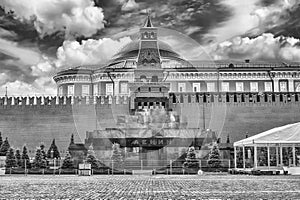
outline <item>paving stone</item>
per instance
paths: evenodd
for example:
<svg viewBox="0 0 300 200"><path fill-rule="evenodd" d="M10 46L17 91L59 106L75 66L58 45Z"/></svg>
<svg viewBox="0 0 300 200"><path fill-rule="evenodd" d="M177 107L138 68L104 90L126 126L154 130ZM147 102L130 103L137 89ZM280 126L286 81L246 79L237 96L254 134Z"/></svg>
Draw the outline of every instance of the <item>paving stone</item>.
<svg viewBox="0 0 300 200"><path fill-rule="evenodd" d="M211 175L197 176L189 175L166 176L162 175L150 176L110 175L103 175L86 177L80 176L69 176L63 175L59 176L47 175L49 176L29 175L27 176L14 175L0 177L0 199L101 199L120 199L127 200L134 199L149 200L164 199L168 200L173 199L251 199L299 199L300 195L300 179L296 176L256 176L234 175Z"/></svg>

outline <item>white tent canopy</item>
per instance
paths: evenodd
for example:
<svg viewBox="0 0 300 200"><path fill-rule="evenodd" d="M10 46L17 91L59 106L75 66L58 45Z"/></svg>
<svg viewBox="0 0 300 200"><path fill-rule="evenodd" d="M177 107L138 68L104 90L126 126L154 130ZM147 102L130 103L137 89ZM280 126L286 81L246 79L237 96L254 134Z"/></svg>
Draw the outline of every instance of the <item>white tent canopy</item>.
<svg viewBox="0 0 300 200"><path fill-rule="evenodd" d="M238 141L234 143L234 146L245 146L249 145L251 146L255 144L300 144L300 122L292 124L290 124L280 127L274 128L270 130L261 133L245 139Z"/></svg>

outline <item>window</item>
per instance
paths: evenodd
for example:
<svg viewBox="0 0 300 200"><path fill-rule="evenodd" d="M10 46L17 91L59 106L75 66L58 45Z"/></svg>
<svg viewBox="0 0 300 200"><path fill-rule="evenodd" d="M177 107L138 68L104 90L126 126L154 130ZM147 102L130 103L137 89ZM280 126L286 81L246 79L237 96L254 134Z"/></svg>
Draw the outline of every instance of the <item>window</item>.
<svg viewBox="0 0 300 200"><path fill-rule="evenodd" d="M74 85L68 85L67 95L70 96L74 96Z"/></svg>
<svg viewBox="0 0 300 200"><path fill-rule="evenodd" d="M265 84L265 92L272 92L272 82L265 82L264 86Z"/></svg>
<svg viewBox="0 0 300 200"><path fill-rule="evenodd" d="M244 86L243 82L236 82L236 92L243 92L244 90Z"/></svg>
<svg viewBox="0 0 300 200"><path fill-rule="evenodd" d="M158 82L158 76L152 76L151 81L152 82Z"/></svg>
<svg viewBox="0 0 300 200"><path fill-rule="evenodd" d="M207 83L207 92L215 92L215 83Z"/></svg>
<svg viewBox="0 0 300 200"><path fill-rule="evenodd" d="M186 84L184 83L178 83L178 91L181 92L186 92Z"/></svg>
<svg viewBox="0 0 300 200"><path fill-rule="evenodd" d="M300 82L295 82L295 92L300 92Z"/></svg>
<svg viewBox="0 0 300 200"><path fill-rule="evenodd" d="M200 83L193 83L193 92L200 92Z"/></svg>
<svg viewBox="0 0 300 200"><path fill-rule="evenodd" d="M93 89L94 95L97 96L99 95L98 84L94 84Z"/></svg>
<svg viewBox="0 0 300 200"><path fill-rule="evenodd" d="M106 83L106 95L113 95L113 83Z"/></svg>
<svg viewBox="0 0 300 200"><path fill-rule="evenodd" d="M250 82L250 92L258 92L258 82Z"/></svg>
<svg viewBox="0 0 300 200"><path fill-rule="evenodd" d="M89 96L90 94L89 89L89 85L82 85L82 96Z"/></svg>
<svg viewBox="0 0 300 200"><path fill-rule="evenodd" d="M63 96L63 87L61 85L58 90L58 96Z"/></svg>
<svg viewBox="0 0 300 200"><path fill-rule="evenodd" d="M127 94L128 92L128 84L126 83L121 83L120 88L121 86L121 94Z"/></svg>
<svg viewBox="0 0 300 200"><path fill-rule="evenodd" d="M222 82L221 86L222 84L222 92L229 92L229 82Z"/></svg>
<svg viewBox="0 0 300 200"><path fill-rule="evenodd" d="M287 92L288 90L287 85L287 81L280 81L279 84L280 88L280 92Z"/></svg>

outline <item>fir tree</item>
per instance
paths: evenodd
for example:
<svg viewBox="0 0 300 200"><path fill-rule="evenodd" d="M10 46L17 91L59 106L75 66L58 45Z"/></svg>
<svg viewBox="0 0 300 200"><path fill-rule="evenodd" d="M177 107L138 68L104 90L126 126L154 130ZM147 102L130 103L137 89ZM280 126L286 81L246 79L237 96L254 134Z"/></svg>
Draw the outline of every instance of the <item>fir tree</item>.
<svg viewBox="0 0 300 200"><path fill-rule="evenodd" d="M55 158L59 159L60 158L60 154L57 147L55 143L55 139L53 139L52 143L47 153L47 157L50 158ZM52 154L53 151L53 156Z"/></svg>
<svg viewBox="0 0 300 200"><path fill-rule="evenodd" d="M45 163L46 163L46 167L48 164L46 151L45 153L45 145L42 143L40 146L42 157L43 158Z"/></svg>
<svg viewBox="0 0 300 200"><path fill-rule="evenodd" d="M113 167L116 168L123 168L123 164L124 164L122 153L120 149L120 145L118 143L114 143L112 147L112 154L111 159L113 162Z"/></svg>
<svg viewBox="0 0 300 200"><path fill-rule="evenodd" d="M6 168L11 168L16 167L16 159L14 154L14 150L13 148L9 148L9 149L6 155L6 162L5 160L6 164Z"/></svg>
<svg viewBox="0 0 300 200"><path fill-rule="evenodd" d="M69 152L67 151L65 159L63 161L62 168L65 169L73 169L74 167L74 163L72 158Z"/></svg>
<svg viewBox="0 0 300 200"><path fill-rule="evenodd" d="M0 148L2 145L3 141L2 136L0 131Z"/></svg>
<svg viewBox="0 0 300 200"><path fill-rule="evenodd" d="M214 143L210 151L208 158L208 164L211 168L212 167L216 168L221 166L220 153L218 146L218 144L216 143Z"/></svg>
<svg viewBox="0 0 300 200"><path fill-rule="evenodd" d="M8 141L8 140L7 136L6 138L2 144L0 148L0 156L6 156L6 154L8 151L10 147L10 145Z"/></svg>
<svg viewBox="0 0 300 200"><path fill-rule="evenodd" d="M22 167L22 163L21 154L19 149L17 149L15 154L16 162L17 167Z"/></svg>
<svg viewBox="0 0 300 200"><path fill-rule="evenodd" d="M40 148L37 148L35 157L34 162L33 164L35 168L46 168L47 166L46 160L43 158L43 156L42 152Z"/></svg>
<svg viewBox="0 0 300 200"><path fill-rule="evenodd" d="M23 149L21 157L22 161L22 168L25 168L25 164L26 164L26 168L31 168L31 165L30 160L28 154L28 152L26 146L23 146Z"/></svg>
<svg viewBox="0 0 300 200"><path fill-rule="evenodd" d="M100 162L96 159L94 149L93 151L93 147L94 146L90 145L87 155L87 157L86 162L91 164L91 168L94 169L96 169L100 168Z"/></svg>
<svg viewBox="0 0 300 200"><path fill-rule="evenodd" d="M195 148L193 147L189 147L187 153L186 160L183 165L184 168L197 168L199 167L199 163L196 157L195 150Z"/></svg>
<svg viewBox="0 0 300 200"><path fill-rule="evenodd" d="M42 144L40 146L42 157L43 159L47 160L47 156L45 150L45 146L46 145Z"/></svg>

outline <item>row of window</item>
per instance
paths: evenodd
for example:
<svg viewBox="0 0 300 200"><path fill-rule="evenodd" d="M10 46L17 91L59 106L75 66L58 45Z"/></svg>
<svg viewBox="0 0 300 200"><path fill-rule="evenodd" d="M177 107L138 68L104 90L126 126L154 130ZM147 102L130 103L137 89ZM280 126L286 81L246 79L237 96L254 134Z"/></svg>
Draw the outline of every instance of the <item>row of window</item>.
<svg viewBox="0 0 300 200"><path fill-rule="evenodd" d="M206 83L206 88L205 92L216 92L217 90L217 86L215 82L210 82ZM90 85L82 85L81 88L81 92L82 96L90 96L91 94ZM108 95L112 95L114 94L114 90L113 83L106 83L105 86L105 94ZM235 82L235 87L234 91L238 92L242 92L246 91L244 87L245 82ZM221 85L220 91L225 92L229 92L233 90L232 87L230 90L230 83L228 82L222 82ZM203 92L203 88L205 88L200 85L205 83L192 83L192 91L195 92ZM280 82L279 83L279 88L278 88L280 92L288 92L288 82L284 81ZM128 83L123 82L119 84L120 88L120 94L128 94ZM249 91L252 92L259 92L259 89L258 82L250 82L250 86ZM67 88L67 92L66 92L68 96L74 96L75 94L75 90L74 85L68 85ZM272 82L264 82L264 86L263 90L266 92L272 92ZM178 83L178 92L187 92L186 85L186 83ZM93 88L94 94L92 95L99 95L99 85L94 83ZM300 91L300 83L296 83L295 86L295 91L298 92ZM63 87L61 86L60 85L58 93L59 95L63 95Z"/></svg>
<svg viewBox="0 0 300 200"><path fill-rule="evenodd" d="M216 83L213 82L209 82L207 83L206 84L206 91L209 92L217 92ZM244 82L236 82L235 85L235 91L238 92L243 92L245 91L244 86ZM230 89L229 82L222 82L221 85L221 91L224 92L230 92ZM258 82L250 82L250 92L258 92L259 90L258 86ZM264 82L264 91L267 92L272 92L272 82ZM193 92L201 92L201 83L194 83L192 84ZM286 92L288 91L287 82L280 82L280 91L282 92ZM186 92L186 83L178 83L178 92Z"/></svg>
<svg viewBox="0 0 300 200"><path fill-rule="evenodd" d="M114 90L113 83L106 83L105 86L105 94L108 95L112 95L114 94ZM91 95L90 90L90 85L82 85L81 88L81 95L84 96L89 96ZM123 94L127 94L128 92L128 84L126 83L121 83L120 86L120 93ZM74 96L75 94L75 86L73 85L68 85L67 88L67 95L70 96ZM92 95L99 95L99 88L98 84L94 84L93 87L94 94ZM63 88L61 85L59 88L58 95L62 96L64 94L63 92Z"/></svg>

